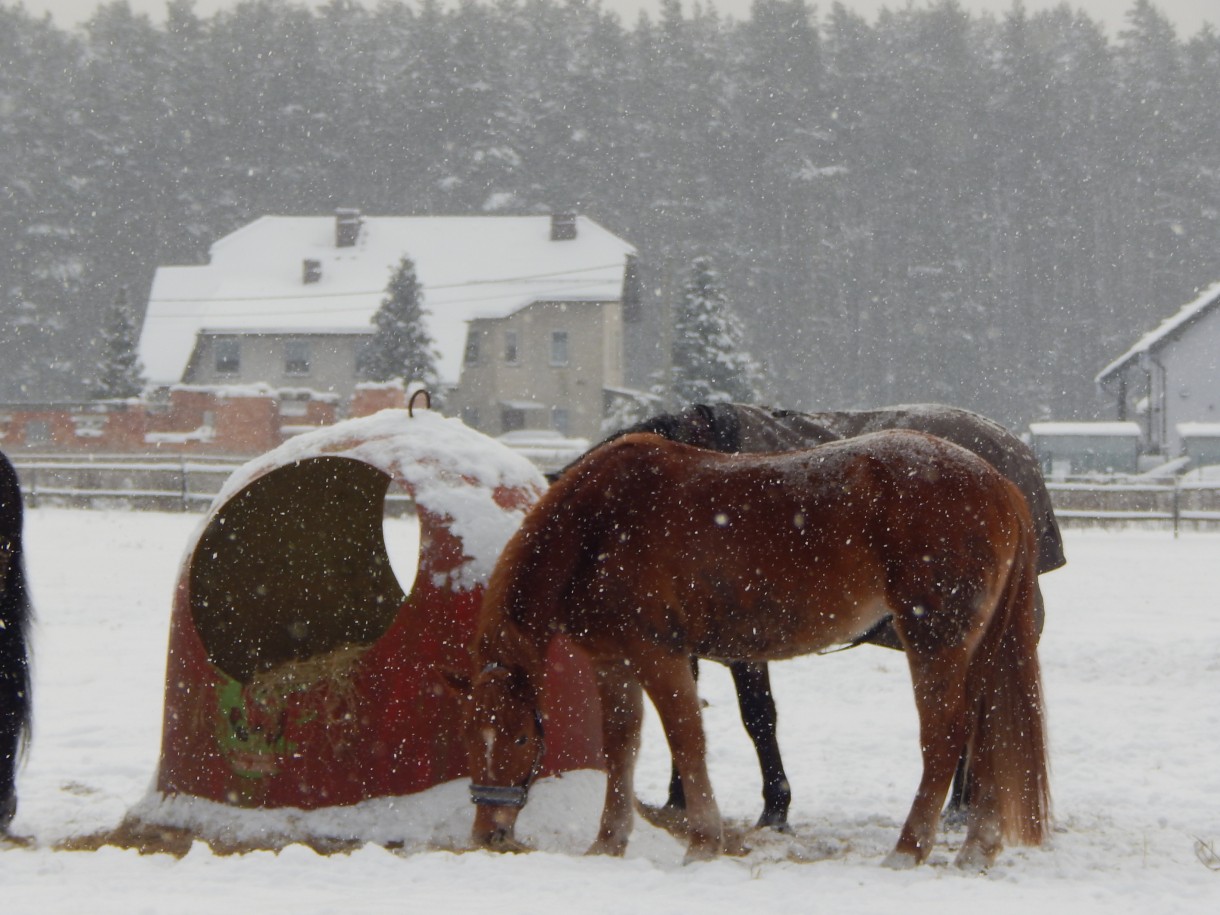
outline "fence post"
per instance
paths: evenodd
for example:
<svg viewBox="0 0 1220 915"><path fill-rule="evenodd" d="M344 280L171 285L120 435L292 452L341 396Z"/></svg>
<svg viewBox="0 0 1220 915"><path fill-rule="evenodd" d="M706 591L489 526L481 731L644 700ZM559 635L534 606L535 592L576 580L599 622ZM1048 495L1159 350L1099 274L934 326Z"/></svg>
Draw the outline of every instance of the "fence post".
<svg viewBox="0 0 1220 915"><path fill-rule="evenodd" d="M1173 534L1175 539L1179 537L1180 514L1180 481L1176 479L1173 482L1172 506L1173 524Z"/></svg>
<svg viewBox="0 0 1220 915"><path fill-rule="evenodd" d="M187 512L189 507L189 486L187 474L187 467L185 455L180 455L180 508L183 513Z"/></svg>

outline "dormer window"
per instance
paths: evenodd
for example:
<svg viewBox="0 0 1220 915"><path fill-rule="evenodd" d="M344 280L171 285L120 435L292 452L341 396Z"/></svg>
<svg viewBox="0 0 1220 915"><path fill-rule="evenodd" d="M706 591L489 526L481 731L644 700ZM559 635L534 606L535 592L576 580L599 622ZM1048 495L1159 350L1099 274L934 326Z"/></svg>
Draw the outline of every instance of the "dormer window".
<svg viewBox="0 0 1220 915"><path fill-rule="evenodd" d="M240 370L241 354L240 341L233 339L221 339L214 342L214 368L216 373L222 375L229 375L238 374Z"/></svg>

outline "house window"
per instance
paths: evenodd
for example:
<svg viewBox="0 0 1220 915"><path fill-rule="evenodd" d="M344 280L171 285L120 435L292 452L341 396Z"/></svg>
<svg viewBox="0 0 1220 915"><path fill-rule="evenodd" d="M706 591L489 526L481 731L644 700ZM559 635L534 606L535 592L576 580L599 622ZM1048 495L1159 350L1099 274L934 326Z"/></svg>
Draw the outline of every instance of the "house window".
<svg viewBox="0 0 1220 915"><path fill-rule="evenodd" d="M556 431L564 435L568 435L570 426L569 411L565 408L555 407L552 411L552 428Z"/></svg>
<svg viewBox="0 0 1220 915"><path fill-rule="evenodd" d="M525 411L519 408L505 407L502 410L501 419L502 433L507 433L524 429L525 425Z"/></svg>
<svg viewBox="0 0 1220 915"><path fill-rule="evenodd" d="M477 332L472 329L468 332L465 349L464 360L467 365L477 364L479 360L479 340Z"/></svg>
<svg viewBox="0 0 1220 915"><path fill-rule="evenodd" d="M233 339L215 340L214 347L214 366L217 374L237 374L240 370L240 360L241 354L240 341Z"/></svg>
<svg viewBox="0 0 1220 915"><path fill-rule="evenodd" d="M516 331L510 330L504 332L504 361L509 364L513 365L517 364L519 359L518 344L518 335Z"/></svg>
<svg viewBox="0 0 1220 915"><path fill-rule="evenodd" d="M33 420L25 423L24 435L25 443L33 445L46 444L51 441L51 432L49 422L42 420Z"/></svg>
<svg viewBox="0 0 1220 915"><path fill-rule="evenodd" d="M554 331L551 335L551 347L550 364L554 366L563 366L567 365L569 360L568 345L568 333L565 331Z"/></svg>
<svg viewBox="0 0 1220 915"><path fill-rule="evenodd" d="M284 350L285 366L285 374L301 376L310 374L310 361L311 357L310 342L302 340L290 340L285 342Z"/></svg>

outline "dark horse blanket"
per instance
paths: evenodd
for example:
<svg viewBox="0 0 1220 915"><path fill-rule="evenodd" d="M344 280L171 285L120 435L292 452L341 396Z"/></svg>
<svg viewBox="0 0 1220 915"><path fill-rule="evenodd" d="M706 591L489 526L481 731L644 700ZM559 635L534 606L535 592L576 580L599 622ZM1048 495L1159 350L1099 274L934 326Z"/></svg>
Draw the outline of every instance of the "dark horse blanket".
<svg viewBox="0 0 1220 915"><path fill-rule="evenodd" d="M727 453L743 452L756 453L797 450L878 431L900 429L923 432L953 442L984 459L1017 486L1028 502L1039 540L1038 572L1045 573L1066 564L1062 540L1040 467L1031 449L1003 426L979 414L959 408L937 404L898 405L869 410L804 413L738 404L694 405L679 413L658 415L614 434L613 439L629 432L650 431L672 439Z"/></svg>

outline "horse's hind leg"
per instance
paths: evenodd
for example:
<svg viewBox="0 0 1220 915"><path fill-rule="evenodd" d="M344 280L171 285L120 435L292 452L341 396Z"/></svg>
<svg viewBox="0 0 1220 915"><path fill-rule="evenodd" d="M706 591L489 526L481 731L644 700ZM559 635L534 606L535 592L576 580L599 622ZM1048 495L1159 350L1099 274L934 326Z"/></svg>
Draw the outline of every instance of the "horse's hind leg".
<svg viewBox="0 0 1220 915"><path fill-rule="evenodd" d="M642 690L639 684L621 662L611 662L597 668L597 684L603 719L603 754L607 769L606 795L598 835L587 854L622 855L626 848L633 821L633 784L634 768L639 747L643 712Z"/></svg>
<svg viewBox="0 0 1220 915"><path fill-rule="evenodd" d="M723 848L723 837L720 815L714 797L706 765L706 747L696 686L687 657L650 652L648 657L635 660L634 669L657 710L665 731L673 759L678 768L684 788L689 836L687 860L707 859L720 854Z"/></svg>
<svg viewBox="0 0 1220 915"><path fill-rule="evenodd" d="M926 861L935 841L941 808L966 742L965 687L966 666L964 652L942 649L938 656L924 656L908 649L908 656L919 717L923 772L916 796L895 848L885 860L887 866L897 868L909 867Z"/></svg>
<svg viewBox="0 0 1220 915"><path fill-rule="evenodd" d="M784 770L777 739L777 716L775 703L771 691L768 666L764 663L733 662L729 665L735 685L743 723L756 749L763 780L764 809L758 822L757 827L770 827L782 832L788 831L787 817L791 799L791 789Z"/></svg>
<svg viewBox="0 0 1220 915"><path fill-rule="evenodd" d="M686 804L684 791L677 765L671 761L671 777L668 789L668 797L663 809L671 812L675 816L682 817L684 813ZM699 673L698 659L692 656L691 661L692 676L698 681ZM744 707L742 713L744 718L745 713Z"/></svg>

